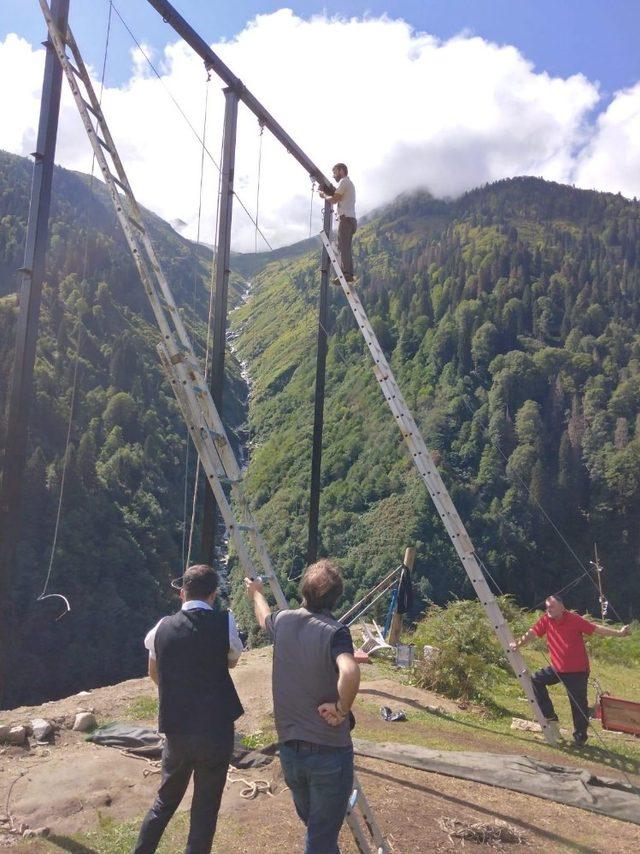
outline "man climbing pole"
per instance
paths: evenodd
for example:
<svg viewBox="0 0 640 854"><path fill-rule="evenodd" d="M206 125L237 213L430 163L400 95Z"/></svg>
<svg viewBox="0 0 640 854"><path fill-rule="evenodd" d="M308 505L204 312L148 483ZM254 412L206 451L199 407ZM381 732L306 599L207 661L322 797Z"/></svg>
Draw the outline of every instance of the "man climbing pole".
<svg viewBox="0 0 640 854"><path fill-rule="evenodd" d="M245 578L246 592L252 601L257 621L273 640L273 689L274 715L284 776L293 796L296 812L307 828L305 854L334 854L338 852L337 841L353 787L353 749L350 732L353 719L350 710L359 688L360 672L353 655L353 646L349 629L332 617L331 611L342 594L343 584L338 568L326 558L310 566L304 574L300 587L304 607L271 613L260 581Z"/></svg>
<svg viewBox="0 0 640 854"><path fill-rule="evenodd" d="M356 197L354 184L348 176L348 167L343 163L337 163L333 168L333 177L337 184L335 191L332 196L320 191L319 195L331 203L337 205L338 233L338 246L340 257L340 266L347 282L353 282L354 278L352 250L352 240L357 228L357 223L355 211L355 203Z"/></svg>
<svg viewBox="0 0 640 854"><path fill-rule="evenodd" d="M234 744L234 721L244 713L228 669L235 666L243 649L231 612L212 610L218 587L218 575L212 567L203 564L189 567L182 578L180 594L183 604L179 612L161 620L145 637L145 646L149 652L149 675L159 688L159 729L166 737L162 760L162 782L155 801L142 823L134 854L153 854L168 823L180 803L193 773L194 781L190 827L185 854L205 854L211 850L218 812Z"/></svg>
<svg viewBox="0 0 640 854"><path fill-rule="evenodd" d="M544 716L550 721L558 721L547 687L562 682L568 694L574 726L573 738L577 746L587 742L587 731L589 718L587 694L589 671L589 662L583 635L593 635L622 637L630 635L630 626L615 629L593 623L565 608L562 598L557 594L548 596L545 602L546 612L517 642L510 643L513 651L536 638L546 636L552 666L537 670L532 676L532 683L536 699Z"/></svg>

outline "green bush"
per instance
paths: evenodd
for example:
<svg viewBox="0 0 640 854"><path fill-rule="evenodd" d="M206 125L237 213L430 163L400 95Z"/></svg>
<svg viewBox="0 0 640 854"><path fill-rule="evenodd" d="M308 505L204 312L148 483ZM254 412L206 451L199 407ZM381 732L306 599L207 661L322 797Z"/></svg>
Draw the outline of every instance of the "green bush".
<svg viewBox="0 0 640 854"><path fill-rule="evenodd" d="M493 686L511 669L481 605L478 600L457 600L444 607L432 606L417 628L412 638L417 650L417 661L412 670L411 679L413 684L455 699L485 703L490 701ZM525 632L530 623L530 618L519 609L510 597L504 596L498 600L503 613L517 636ZM422 659L422 647L427 644L436 647L441 651L430 662Z"/></svg>

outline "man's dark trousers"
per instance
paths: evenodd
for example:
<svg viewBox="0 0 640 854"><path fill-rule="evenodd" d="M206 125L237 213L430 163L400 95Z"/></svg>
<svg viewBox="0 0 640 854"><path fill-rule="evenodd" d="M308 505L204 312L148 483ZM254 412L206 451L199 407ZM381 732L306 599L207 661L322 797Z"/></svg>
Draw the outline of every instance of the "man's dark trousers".
<svg viewBox="0 0 640 854"><path fill-rule="evenodd" d="M215 740L207 735L178 735L167 737L162 760L162 782L156 800L144 819L133 854L153 854L168 823L183 798L192 774L194 781L194 788L190 819L190 830L185 854L210 854L221 799L225 785L234 742L234 724L230 724L228 732L216 734Z"/></svg>
<svg viewBox="0 0 640 854"><path fill-rule="evenodd" d="M340 257L340 265L344 275L347 280L353 279L352 239L357 227L357 222L355 218L340 215L338 227L338 246Z"/></svg>
<svg viewBox="0 0 640 854"><path fill-rule="evenodd" d="M589 716L587 693L589 672L559 673L550 666L536 671L532 677L532 684L536 699L543 715L548 719L557 717L547 687L562 682L568 694L573 719L574 731L574 739L583 741L587 735Z"/></svg>

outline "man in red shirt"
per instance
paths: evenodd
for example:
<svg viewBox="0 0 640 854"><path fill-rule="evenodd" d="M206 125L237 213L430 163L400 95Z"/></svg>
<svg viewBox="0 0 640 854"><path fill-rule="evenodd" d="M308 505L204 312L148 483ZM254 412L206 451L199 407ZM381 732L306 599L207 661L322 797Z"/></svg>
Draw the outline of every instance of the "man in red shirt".
<svg viewBox="0 0 640 854"><path fill-rule="evenodd" d="M546 612L520 640L510 645L514 651L535 638L546 636L552 666L537 670L532 677L534 693L543 715L550 721L558 721L547 687L562 682L568 694L574 725L573 741L579 745L586 743L589 717L587 696L589 661L582 635L626 636L631 633L628 625L618 630L592 623L574 612L566 610L561 597L555 593L545 600Z"/></svg>

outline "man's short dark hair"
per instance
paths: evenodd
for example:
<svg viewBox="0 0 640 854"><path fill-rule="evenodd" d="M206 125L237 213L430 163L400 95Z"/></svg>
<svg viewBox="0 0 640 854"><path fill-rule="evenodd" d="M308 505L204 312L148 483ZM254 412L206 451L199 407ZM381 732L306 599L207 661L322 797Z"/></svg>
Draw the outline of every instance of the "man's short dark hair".
<svg viewBox="0 0 640 854"><path fill-rule="evenodd" d="M303 598L303 606L313 613L318 613L325 610L332 610L338 601L343 592L343 582L339 568L331 561L327 559L322 559L308 567L303 576L300 587L300 591Z"/></svg>
<svg viewBox="0 0 640 854"><path fill-rule="evenodd" d="M561 595L557 594L553 593L555 594L550 594L547 596L545 601L547 601L550 599L555 599L559 604L564 605L564 601Z"/></svg>
<svg viewBox="0 0 640 854"><path fill-rule="evenodd" d="M186 570L183 576L182 585L187 599L197 599L204 600L213 594L218 589L218 577L217 573L211 566L204 564L193 565Z"/></svg>
<svg viewBox="0 0 640 854"><path fill-rule="evenodd" d="M345 174L348 175L348 169L345 163L336 163L333 168L334 169L340 169L344 170Z"/></svg>

